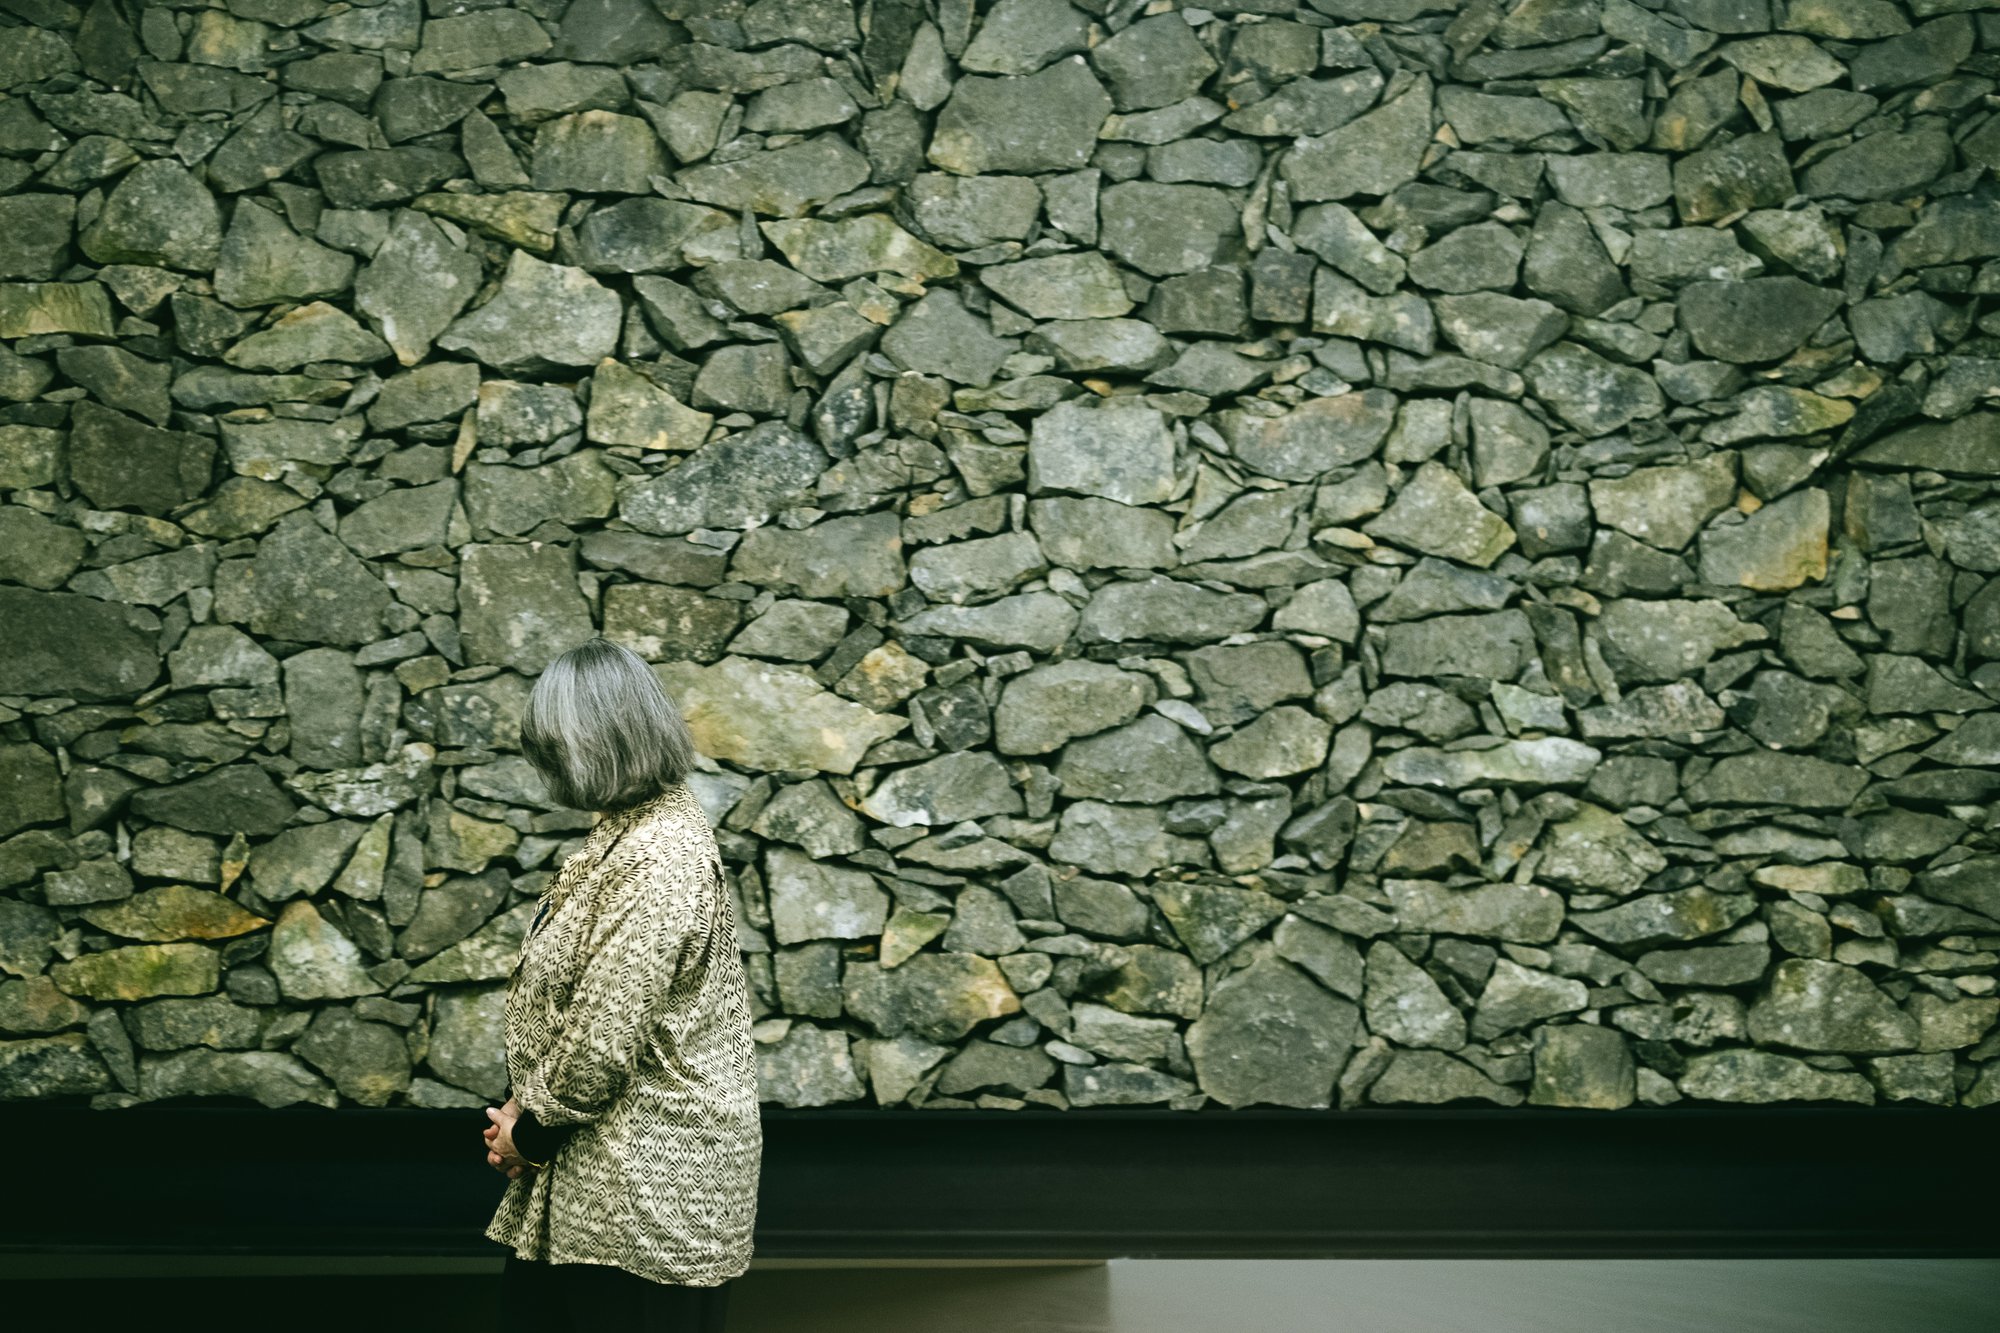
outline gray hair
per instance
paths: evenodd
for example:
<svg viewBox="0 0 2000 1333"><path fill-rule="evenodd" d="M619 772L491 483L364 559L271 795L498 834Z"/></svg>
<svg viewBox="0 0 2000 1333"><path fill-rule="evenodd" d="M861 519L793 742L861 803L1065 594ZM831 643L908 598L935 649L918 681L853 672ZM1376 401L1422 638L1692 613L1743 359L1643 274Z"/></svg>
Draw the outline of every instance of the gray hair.
<svg viewBox="0 0 2000 1333"><path fill-rule="evenodd" d="M612 811L650 799L683 780L695 764L696 748L687 723L646 660L630 649L597 635L553 659L537 679L524 708L521 726L522 751L542 776L552 800L578 810Z"/></svg>

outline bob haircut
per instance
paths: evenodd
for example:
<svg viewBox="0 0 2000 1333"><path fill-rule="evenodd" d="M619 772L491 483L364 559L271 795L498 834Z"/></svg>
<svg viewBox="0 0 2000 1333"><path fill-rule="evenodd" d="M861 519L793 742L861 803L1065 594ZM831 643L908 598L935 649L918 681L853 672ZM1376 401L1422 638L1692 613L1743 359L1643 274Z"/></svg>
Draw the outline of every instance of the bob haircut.
<svg viewBox="0 0 2000 1333"><path fill-rule="evenodd" d="M695 764L696 748L685 719L643 657L598 635L554 658L538 678L525 705L521 725L522 752L540 773L551 797L561 805L579 810L614 811L651 799L684 779Z"/></svg>

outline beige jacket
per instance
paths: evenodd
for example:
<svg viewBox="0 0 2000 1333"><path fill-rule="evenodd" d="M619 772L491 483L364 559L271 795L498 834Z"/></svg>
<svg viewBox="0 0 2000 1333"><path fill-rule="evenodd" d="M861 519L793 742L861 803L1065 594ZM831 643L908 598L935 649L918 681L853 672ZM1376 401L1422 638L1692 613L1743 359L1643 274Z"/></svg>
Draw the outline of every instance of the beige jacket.
<svg viewBox="0 0 2000 1333"><path fill-rule="evenodd" d="M523 941L504 1006L507 1068L517 1102L547 1126L581 1124L544 1167L511 1180L485 1235L527 1259L613 1265L656 1281L710 1287L742 1273L749 1265L762 1146L749 1001L738 946L733 895L726 887L712 828L690 788L683 783L636 807L604 816L557 872L544 896L542 918Z"/></svg>

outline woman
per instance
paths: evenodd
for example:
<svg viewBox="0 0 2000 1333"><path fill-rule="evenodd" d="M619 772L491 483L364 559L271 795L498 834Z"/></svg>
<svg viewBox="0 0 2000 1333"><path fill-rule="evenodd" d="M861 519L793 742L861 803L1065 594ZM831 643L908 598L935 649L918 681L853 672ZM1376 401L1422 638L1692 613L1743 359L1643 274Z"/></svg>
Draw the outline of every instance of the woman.
<svg viewBox="0 0 2000 1333"><path fill-rule="evenodd" d="M686 723L644 659L598 636L556 658L540 676L523 711L522 748L557 802L604 813L550 882L522 945L504 1002L506 1062L512 1093L483 1130L488 1163L511 1180L485 1235L509 1248L502 1286L510 1315L538 1317L522 1327L720 1331L730 1281L749 1266L762 1143L749 1003L738 947L734 906L708 819L686 782L696 754Z"/></svg>

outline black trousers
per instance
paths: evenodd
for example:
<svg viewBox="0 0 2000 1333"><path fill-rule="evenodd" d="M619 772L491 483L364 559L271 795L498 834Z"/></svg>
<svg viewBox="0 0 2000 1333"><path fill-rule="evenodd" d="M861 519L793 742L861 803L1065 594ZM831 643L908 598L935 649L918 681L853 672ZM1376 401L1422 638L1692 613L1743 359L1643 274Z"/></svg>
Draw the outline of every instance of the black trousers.
<svg viewBox="0 0 2000 1333"><path fill-rule="evenodd" d="M553 1264L508 1254L502 1274L502 1314L508 1325L543 1333L724 1333L730 1282L707 1288L657 1282L611 1265L578 1263Z"/></svg>

